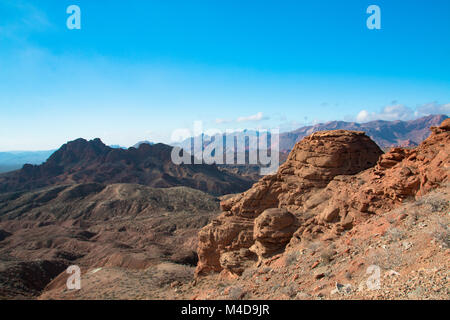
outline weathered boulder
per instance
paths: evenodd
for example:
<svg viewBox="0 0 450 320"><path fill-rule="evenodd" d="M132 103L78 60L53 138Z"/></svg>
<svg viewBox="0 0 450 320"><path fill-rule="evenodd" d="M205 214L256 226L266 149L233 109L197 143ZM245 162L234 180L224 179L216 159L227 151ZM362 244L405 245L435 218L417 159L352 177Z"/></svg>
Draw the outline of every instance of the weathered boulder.
<svg viewBox="0 0 450 320"><path fill-rule="evenodd" d="M249 249L262 258L267 258L283 251L286 246L291 239L293 234L298 226L296 224L296 219L294 215L290 213L285 209L279 208L266 209L260 216L255 219L254 224L253 235L255 242L253 246Z"/></svg>
<svg viewBox="0 0 450 320"><path fill-rule="evenodd" d="M253 242L253 220L240 217L231 216L226 212L220 215L209 224L199 231L199 237L198 254L199 260L196 271L197 274L205 274L211 272L220 272L227 264L226 260L220 261L221 255L227 252L237 251L243 248L249 248Z"/></svg>

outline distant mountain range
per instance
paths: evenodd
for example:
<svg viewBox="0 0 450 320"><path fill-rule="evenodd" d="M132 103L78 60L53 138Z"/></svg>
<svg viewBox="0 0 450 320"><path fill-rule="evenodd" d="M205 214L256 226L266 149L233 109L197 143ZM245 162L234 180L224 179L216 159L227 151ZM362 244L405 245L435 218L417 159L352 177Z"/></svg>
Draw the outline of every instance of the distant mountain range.
<svg viewBox="0 0 450 320"><path fill-rule="evenodd" d="M375 141L381 148L385 150L393 146L413 147L417 145L429 136L429 127L439 125L444 119L449 118L445 115L431 115L414 120L408 121L384 121L380 120L362 123L339 121L335 121L302 127L293 131L282 133L279 136L279 141L280 159L282 163L285 160L286 156L296 143L311 133L319 131L341 129L363 131ZM47 151L32 151L0 152L0 173L21 169L24 164L38 165L44 163L52 154L55 150ZM232 134L236 136L257 136L257 131L245 131ZM173 145L179 146L187 150L192 138ZM149 141L141 141L132 146L137 149L143 144L154 145L154 143ZM125 150L127 149L118 145L114 145L109 148ZM211 137L205 136L209 141ZM249 151L248 145L245 152Z"/></svg>
<svg viewBox="0 0 450 320"><path fill-rule="evenodd" d="M282 154L289 153L297 142L301 140L305 137L317 131L334 130L340 129L347 130L363 131L384 150L394 146L409 147L413 147L418 145L429 136L430 132L429 127L438 125L448 117L445 115L430 115L415 120L405 121L388 121L378 120L365 123L361 123L340 121L335 121L302 127L293 131L281 133L279 135L279 149ZM253 130L244 130L246 131L232 133L221 137L226 141L227 137L234 136L240 139L247 137L254 137L258 135L263 138L267 133L263 132L259 133ZM193 153L193 143L195 138L189 138L175 145ZM208 145L212 137L204 135L203 138L207 141L203 143L204 147ZM255 147L246 145L244 150L247 152Z"/></svg>
<svg viewBox="0 0 450 320"><path fill-rule="evenodd" d="M247 178L220 169L214 165L176 165L171 160L171 152L173 147L162 144L151 145L147 143L141 144L138 149L134 148L125 149L115 149L107 146L99 139L90 140L78 139L65 144L56 151L41 165L25 164L22 169L0 175L0 193L19 191L26 191L54 185L95 182L104 184L119 183L132 183L155 187L165 187L185 186L200 190L216 195L241 192L249 188L253 181Z"/></svg>
<svg viewBox="0 0 450 320"><path fill-rule="evenodd" d="M48 158L55 150L50 150L46 151L20 151L4 152L0 152L0 173L19 169L26 163L30 164L34 164L36 165L41 164L47 160Z"/></svg>
<svg viewBox="0 0 450 320"><path fill-rule="evenodd" d="M405 121L388 121L378 120L365 123L361 123L340 121L335 121L303 127L290 132L280 134L280 151L290 151L297 142L314 132L328 130L335 130L339 129L348 130L363 131L383 149L386 149L394 146L409 147L413 147L418 145L430 135L429 127L439 125L444 120L449 117L445 115L430 115L415 120Z"/></svg>
<svg viewBox="0 0 450 320"><path fill-rule="evenodd" d="M56 150L55 148L54 150L38 151L20 151L0 152L0 173L2 173L17 170L22 168L24 164L29 164L38 165L44 163ZM138 148L142 144L147 143L145 144L153 145L154 143L147 141L140 141L131 147ZM111 148L116 149L129 149L119 145L110 145Z"/></svg>

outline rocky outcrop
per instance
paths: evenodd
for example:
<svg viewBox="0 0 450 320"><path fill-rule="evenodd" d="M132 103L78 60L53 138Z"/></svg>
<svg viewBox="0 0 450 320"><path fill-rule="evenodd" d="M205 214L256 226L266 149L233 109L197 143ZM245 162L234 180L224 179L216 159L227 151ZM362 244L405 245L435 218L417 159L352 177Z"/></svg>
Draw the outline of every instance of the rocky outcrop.
<svg viewBox="0 0 450 320"><path fill-rule="evenodd" d="M385 154L362 132L347 131L339 130L315 133L304 139L295 146L288 159L274 175L264 177L248 191L221 203L222 214L200 232L198 274L227 269L227 265L221 265L219 261L222 255L248 247L261 258L267 258L283 249L286 243L291 246L303 241L318 239L325 241L332 240L374 214L385 212L401 204L404 200L422 195L448 181L450 168L450 119L445 119L440 126L431 128L432 134L415 149L393 148ZM295 231L290 238L290 232L284 232L284 222L289 212L294 218ZM280 245L274 251L268 244ZM276 234L280 235L277 241L267 241L268 238L277 239ZM280 208L275 211L265 211L271 208ZM282 223L274 223L278 218Z"/></svg>
<svg viewBox="0 0 450 320"><path fill-rule="evenodd" d="M421 196L449 180L450 160L450 135L449 128L450 119L445 119L439 127L431 127L432 135L415 149L393 148L387 153L382 155L374 167L355 175L335 177L326 187L313 196L310 202L314 203L314 199L318 199L316 207L312 206L304 208L315 216L307 223L302 224L293 236L293 242L311 238L320 235L325 239L332 239L337 236L343 231L351 228L355 224L364 220L370 215L385 212L399 205L406 199Z"/></svg>
<svg viewBox="0 0 450 320"><path fill-rule="evenodd" d="M362 132L354 131L336 130L315 133L299 142L293 149L285 163L281 165L276 174L264 177L249 190L242 194L221 203L222 209L238 216L254 218L268 208L284 207L294 211L298 210L307 200L310 192L325 187L336 175L352 175L375 165L382 152L379 147Z"/></svg>
<svg viewBox="0 0 450 320"><path fill-rule="evenodd" d="M253 220L236 216L232 216L229 212L224 212L205 227L199 231L199 248L198 246L199 261L197 269L197 274L204 274L212 271L219 272L228 264L224 264L224 259L220 262L221 256L225 253L235 251L240 251L241 248L247 249L254 243L253 238Z"/></svg>
<svg viewBox="0 0 450 320"><path fill-rule="evenodd" d="M351 175L375 165L382 152L379 147L362 132L354 131L335 130L315 133L304 139L296 145L285 163L281 165L276 174L264 177L249 190L235 197L221 202L223 213L199 233L199 262L197 270L198 274L221 270L225 267L220 262L220 258L225 253L251 247L261 257L267 257L271 253L279 251L289 240L292 233L291 226L301 222L306 218L298 213L303 213L305 204L309 202L311 195L324 188L335 177L339 175ZM266 210L273 208L284 208L284 210L269 210L260 217L255 224L254 219ZM295 220L293 215L299 216ZM274 246L275 241L279 243Z"/></svg>
<svg viewBox="0 0 450 320"><path fill-rule="evenodd" d="M392 148L389 152L381 156L375 167L357 175L333 180L323 191L329 195L328 205L337 208L345 215L350 214L357 217L365 214L388 210L409 197L420 196L437 187L449 179L450 159L450 136L449 127L450 119L446 119L439 127L431 127L432 135L415 149Z"/></svg>

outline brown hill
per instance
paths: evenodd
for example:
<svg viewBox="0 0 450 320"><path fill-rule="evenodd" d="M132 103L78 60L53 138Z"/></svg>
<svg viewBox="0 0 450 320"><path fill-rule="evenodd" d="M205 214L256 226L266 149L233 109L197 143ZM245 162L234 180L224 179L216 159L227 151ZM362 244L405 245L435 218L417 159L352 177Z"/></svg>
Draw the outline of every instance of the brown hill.
<svg viewBox="0 0 450 320"><path fill-rule="evenodd" d="M135 270L153 267L163 262L195 266L197 262L197 233L200 228L206 225L219 210L218 199L201 191L185 187L163 188L155 188L132 184L121 184L103 185L91 183L87 184L56 186L28 192L19 192L0 195L0 298L30 298L37 295L54 278L61 273L66 276L65 269L68 265L77 264L84 270L89 268L118 267Z"/></svg>
<svg viewBox="0 0 450 320"><path fill-rule="evenodd" d="M121 183L134 183L154 187L162 187L187 186L217 195L241 192L249 188L253 181L249 178L241 177L233 173L220 170L214 165L176 165L172 163L171 158L172 147L162 144L151 145L147 144L141 144L138 149L130 147L128 150L111 148L102 143L100 139L89 141L78 139L64 145L50 156L48 160L41 165L24 165L22 169L17 171L0 175L0 193L31 190L48 186L56 185L93 182L102 184Z"/></svg>

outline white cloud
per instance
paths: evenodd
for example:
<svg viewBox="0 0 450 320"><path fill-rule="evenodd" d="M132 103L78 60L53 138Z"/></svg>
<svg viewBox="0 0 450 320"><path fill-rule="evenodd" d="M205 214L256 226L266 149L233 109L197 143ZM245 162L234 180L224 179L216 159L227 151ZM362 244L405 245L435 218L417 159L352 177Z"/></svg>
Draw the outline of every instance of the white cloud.
<svg viewBox="0 0 450 320"><path fill-rule="evenodd" d="M428 103L418 107L416 112L420 115L439 114L443 114L450 115L450 103L444 104L439 104L435 102L431 102L433 103Z"/></svg>
<svg viewBox="0 0 450 320"><path fill-rule="evenodd" d="M219 118L215 120L216 124L223 124L233 122L231 121L232 120Z"/></svg>
<svg viewBox="0 0 450 320"><path fill-rule="evenodd" d="M237 118L237 122L257 121L266 120L268 119L268 117L264 117L262 112L258 112L257 114L245 117L241 117Z"/></svg>
<svg viewBox="0 0 450 320"><path fill-rule="evenodd" d="M366 122L371 120L368 120L371 116L367 110L361 110L356 117L356 121L359 122Z"/></svg>
<svg viewBox="0 0 450 320"><path fill-rule="evenodd" d="M414 111L408 107L401 104L386 106L378 113L365 110L360 111L356 117L356 122L366 122L376 120L385 120L389 121L396 120L411 120L414 116Z"/></svg>
<svg viewBox="0 0 450 320"><path fill-rule="evenodd" d="M265 116L264 116L262 112L259 112L253 115L238 117L238 118L234 120L222 118L216 118L215 121L216 124L225 124L235 122L239 123L242 122L256 122L269 119L269 117Z"/></svg>
<svg viewBox="0 0 450 320"><path fill-rule="evenodd" d="M433 103L429 103L419 106L414 111L413 109L401 104L398 104L386 106L379 112L370 112L366 110L362 110L358 113L356 117L356 121L361 123L366 122L377 120L384 120L388 121L399 120L410 120L418 118L424 116L432 114L443 114L450 115L450 103L444 104L438 104L434 102Z"/></svg>

